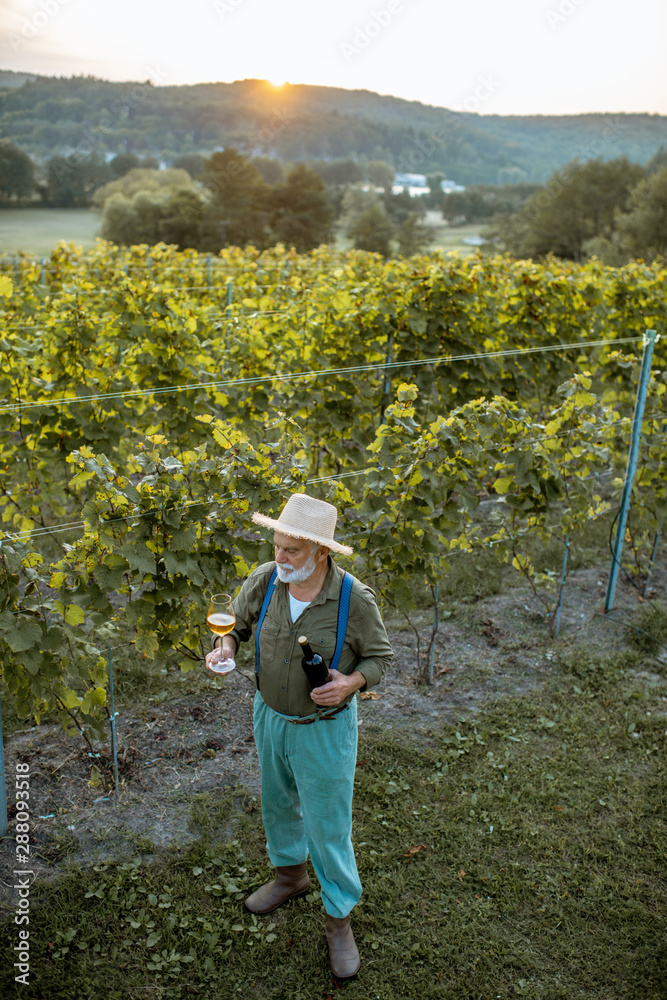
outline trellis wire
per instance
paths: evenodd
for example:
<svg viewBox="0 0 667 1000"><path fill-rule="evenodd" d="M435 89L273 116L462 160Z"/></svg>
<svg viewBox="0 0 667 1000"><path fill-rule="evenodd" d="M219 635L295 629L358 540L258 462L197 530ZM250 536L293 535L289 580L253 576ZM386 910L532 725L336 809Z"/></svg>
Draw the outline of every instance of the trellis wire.
<svg viewBox="0 0 667 1000"><path fill-rule="evenodd" d="M605 613L612 609L633 480L635 475L643 415L649 379L651 363L656 336L656 330L647 330L644 340L644 350L633 420L633 426L621 510L617 526L615 546L605 608ZM119 795L118 767L116 739L116 718L114 696L112 654L109 646L108 656L111 708L111 734L116 794ZM7 807L1 709L0 704L0 775L3 785L0 801L0 837L7 833ZM559 630L562 601L566 575L569 540L569 533L565 540L565 548L556 622L556 638ZM435 642L431 641L428 664L429 684L433 679L433 666ZM661 519L654 545L649 576L653 566L663 522ZM434 591L434 614L433 631L437 630L437 615L438 585ZM604 341L573 345L554 345L553 349L577 346L590 346L610 343ZM232 281L227 285L228 309L230 305ZM513 353L531 353L536 350L547 350L551 348L537 348ZM385 364L385 370L390 367L402 367L403 364ZM507 356L510 352L497 352L496 356L501 355ZM301 373L301 375L314 375L323 373ZM289 378L290 376L274 376L274 378ZM365 366L374 370L378 366ZM432 360L454 360L450 358ZM386 359L390 363L391 354Z"/></svg>
<svg viewBox="0 0 667 1000"><path fill-rule="evenodd" d="M264 376L250 376L245 378L216 380L165 387L155 387L72 397L61 397L45 400L27 400L0 405L0 414L18 408L24 409L28 408L88 402L99 402L111 399L122 399L206 389L222 388L238 385L255 385L279 381L285 382L322 376L342 375L387 369L400 369L432 364L444 364L465 361L477 361L490 358L502 358L554 351L563 351L585 347L608 346L638 342L641 337L615 339L547 345L539 347L452 356L444 356L406 361L375 364L296 372L277 373Z"/></svg>

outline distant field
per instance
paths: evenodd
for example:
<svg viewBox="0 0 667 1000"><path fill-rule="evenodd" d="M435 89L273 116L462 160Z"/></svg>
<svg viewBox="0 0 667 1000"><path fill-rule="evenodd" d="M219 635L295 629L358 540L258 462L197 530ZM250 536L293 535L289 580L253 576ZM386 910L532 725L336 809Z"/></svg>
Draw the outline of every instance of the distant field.
<svg viewBox="0 0 667 1000"><path fill-rule="evenodd" d="M94 248L100 225L100 216L98 212L88 209L31 209L21 210L0 210L0 256L12 256L22 251L35 256L49 256L54 246L61 241L72 242L85 249ZM479 235L479 225L448 227L440 222L439 212L428 212L427 222L433 229L434 241L430 249L456 250L465 254L473 252L475 248L463 242L467 238ZM344 240L337 240L343 249Z"/></svg>
<svg viewBox="0 0 667 1000"><path fill-rule="evenodd" d="M33 209L0 210L0 255L10 256L22 251L37 256L48 256L55 245L62 240L75 243L85 249L93 248L100 223L100 214L90 209Z"/></svg>
<svg viewBox="0 0 667 1000"><path fill-rule="evenodd" d="M423 221L431 231L433 242L428 246L429 251L441 250L446 252L455 250L464 256L476 251L477 247L463 241L479 238L481 225L473 224L452 227L445 223L439 211L428 210ZM334 246L339 250L348 250L351 246L351 241L341 234L340 230L336 230L335 235Z"/></svg>
<svg viewBox="0 0 667 1000"><path fill-rule="evenodd" d="M478 238L481 228L479 224L473 224L451 227L442 222L437 221L440 213L428 212L426 222L433 229L434 239L430 249L435 250L451 251L455 250L463 254L475 253L476 246L464 242L464 240Z"/></svg>

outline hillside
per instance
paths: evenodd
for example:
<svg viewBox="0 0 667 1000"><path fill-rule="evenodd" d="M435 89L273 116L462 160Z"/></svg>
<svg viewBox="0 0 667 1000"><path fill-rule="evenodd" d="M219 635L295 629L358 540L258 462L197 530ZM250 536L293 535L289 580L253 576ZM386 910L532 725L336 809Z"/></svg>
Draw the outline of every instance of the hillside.
<svg viewBox="0 0 667 1000"><path fill-rule="evenodd" d="M178 86L154 86L150 81L115 83L89 77L40 77L0 72L0 138L10 138L36 159L45 159L57 152L96 151L105 156L126 150L157 155L167 161L184 152L208 152L232 144L248 155L273 155L282 160L332 159L387 160L399 170L441 171L465 184L523 180L540 182L573 157L610 159L624 154L634 161L645 163L667 140L667 116L640 114L520 117L461 113L366 91L297 85L278 88L258 80Z"/></svg>

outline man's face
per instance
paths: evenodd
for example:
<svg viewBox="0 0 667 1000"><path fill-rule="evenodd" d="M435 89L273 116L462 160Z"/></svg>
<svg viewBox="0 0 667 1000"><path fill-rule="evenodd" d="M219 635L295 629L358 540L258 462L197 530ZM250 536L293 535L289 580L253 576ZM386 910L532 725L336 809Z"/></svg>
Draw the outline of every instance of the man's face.
<svg viewBox="0 0 667 1000"><path fill-rule="evenodd" d="M274 532L274 541L275 560L277 565L278 575L281 582L294 583L304 582L311 575L320 559L318 557L321 549L313 553L310 546L305 540L294 538L279 532Z"/></svg>

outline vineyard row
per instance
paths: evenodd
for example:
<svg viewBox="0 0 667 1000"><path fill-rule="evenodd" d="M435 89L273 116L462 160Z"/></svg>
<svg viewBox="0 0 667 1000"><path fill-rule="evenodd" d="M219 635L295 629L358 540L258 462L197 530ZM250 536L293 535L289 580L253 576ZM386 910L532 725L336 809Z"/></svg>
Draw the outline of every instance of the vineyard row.
<svg viewBox="0 0 667 1000"><path fill-rule="evenodd" d="M29 268L16 288L2 275L0 418L4 444L0 475L0 624L3 680L23 715L56 711L70 730L101 739L108 714L106 647L132 640L137 655L189 668L199 663L208 640L203 614L210 590L233 590L259 559L270 558L270 543L248 533L251 511L277 512L287 492L306 488L338 505L341 535L356 550L358 575L372 581L385 605L411 614L419 579L436 599L450 556L487 546L530 582L538 596L553 593L553 572L534 564L532 539L566 538L616 506L628 449L639 358L620 349L638 344L647 327L665 333L665 271L656 265L624 268L432 257L390 263L359 253L267 256L282 267L282 285L274 292L287 306L278 317L254 287L258 256L252 251L224 251L241 307L259 311L252 317L228 316L223 302L170 285L170 265L207 267L205 259L159 247L149 273L129 276L118 265L145 262L147 247L120 254L103 247L85 260L66 247L52 256L48 287L41 286L39 268ZM645 572L651 544L667 503L664 337L658 345L648 394L629 532L635 573ZM71 289L102 286L109 292L91 303ZM545 615L553 615L553 598L545 597Z"/></svg>

